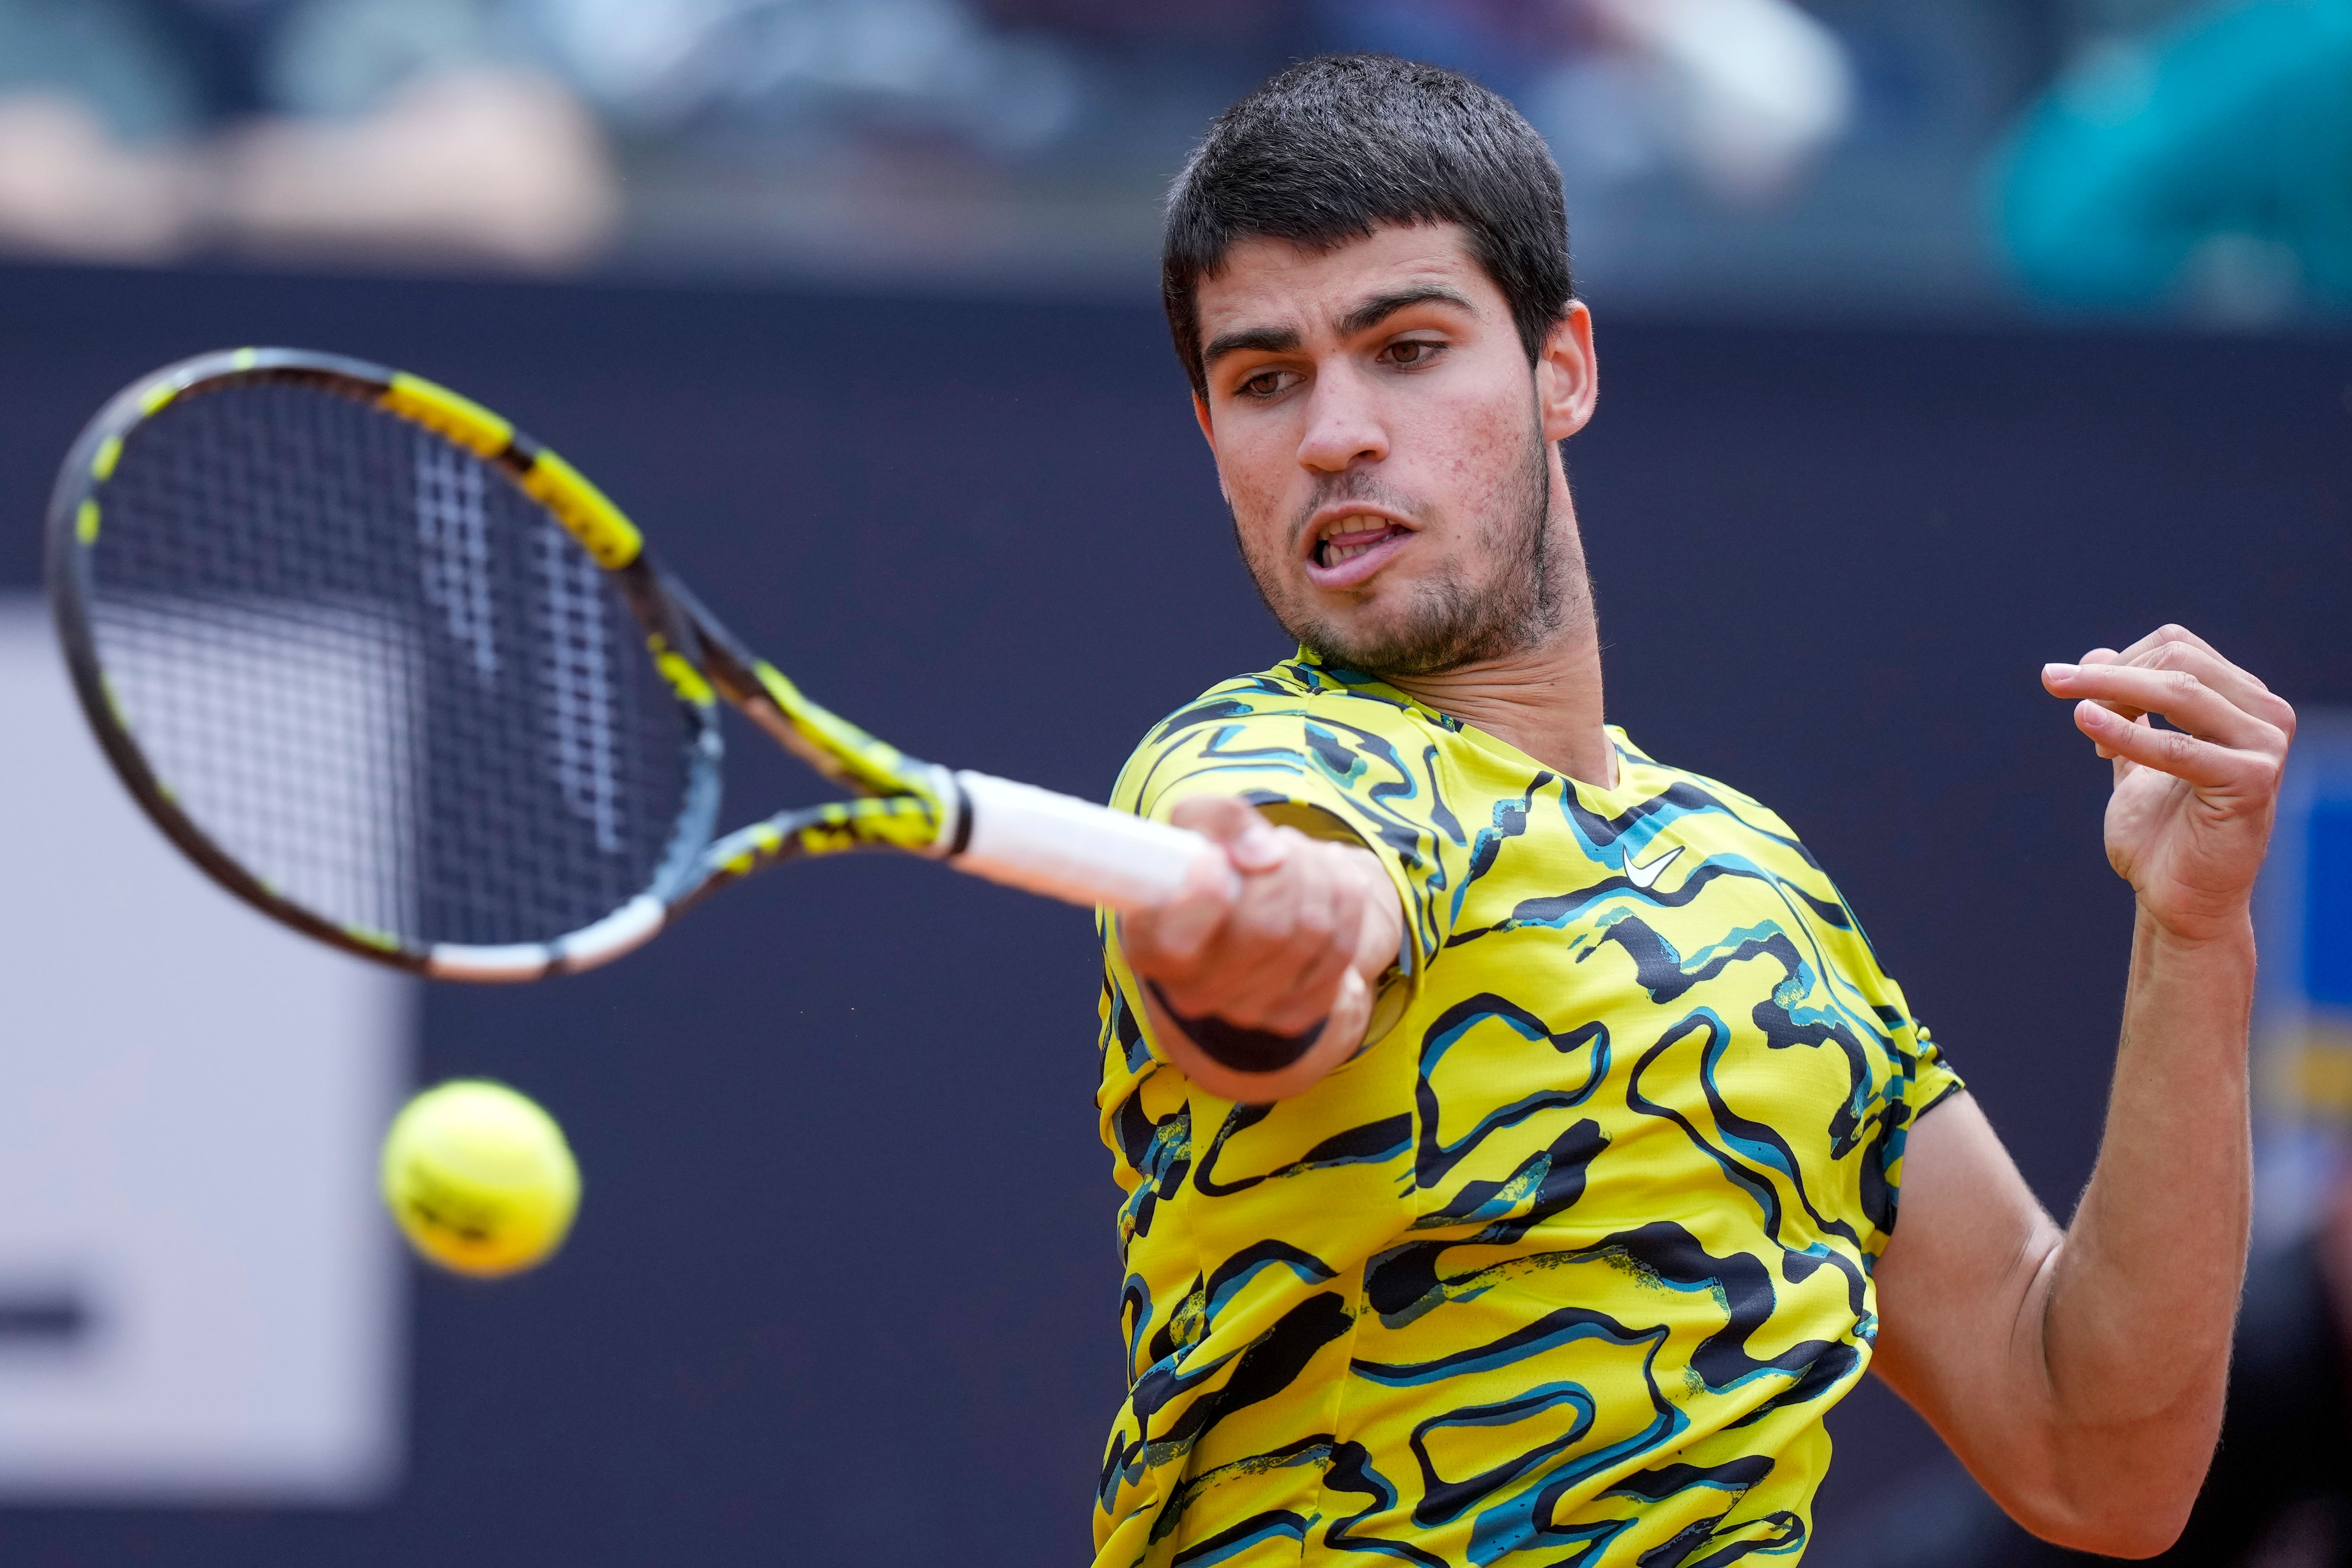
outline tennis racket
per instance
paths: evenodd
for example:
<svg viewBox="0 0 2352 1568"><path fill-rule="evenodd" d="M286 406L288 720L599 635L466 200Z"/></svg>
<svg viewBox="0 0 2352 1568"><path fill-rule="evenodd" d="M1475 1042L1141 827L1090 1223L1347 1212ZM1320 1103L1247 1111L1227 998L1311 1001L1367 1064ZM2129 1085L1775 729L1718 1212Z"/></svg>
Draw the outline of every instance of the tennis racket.
<svg viewBox="0 0 2352 1568"><path fill-rule="evenodd" d="M522 981L597 966L632 950L717 887L782 860L865 849L893 849L1076 904L1140 908L1173 893L1196 857L1217 853L1199 836L1011 781L919 762L823 709L731 636L647 553L638 528L572 466L483 407L420 378L346 358L281 349L241 349L175 363L120 394L85 429L63 466L48 516L48 583L56 625L83 710L122 782L169 838L230 892L305 934L401 969L454 981ZM787 810L719 837L722 700L853 797Z"/></svg>

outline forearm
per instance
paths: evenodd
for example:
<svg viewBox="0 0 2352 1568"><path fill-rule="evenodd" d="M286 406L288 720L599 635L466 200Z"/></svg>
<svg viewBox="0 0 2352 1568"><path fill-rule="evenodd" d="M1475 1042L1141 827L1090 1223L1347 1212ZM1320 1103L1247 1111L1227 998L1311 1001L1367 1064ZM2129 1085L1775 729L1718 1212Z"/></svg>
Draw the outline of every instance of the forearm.
<svg viewBox="0 0 2352 1568"><path fill-rule="evenodd" d="M2226 1389L2231 1330L2242 1276L2252 1204L2246 1047L2255 957L2250 922L2194 943L2178 940L2143 912L2137 921L2122 1034L2101 1155L2072 1226L2037 1275L2020 1320L2020 1353L2037 1362L2044 1385L2052 1481L2072 1501L2092 1507L2188 1505L2209 1461Z"/></svg>

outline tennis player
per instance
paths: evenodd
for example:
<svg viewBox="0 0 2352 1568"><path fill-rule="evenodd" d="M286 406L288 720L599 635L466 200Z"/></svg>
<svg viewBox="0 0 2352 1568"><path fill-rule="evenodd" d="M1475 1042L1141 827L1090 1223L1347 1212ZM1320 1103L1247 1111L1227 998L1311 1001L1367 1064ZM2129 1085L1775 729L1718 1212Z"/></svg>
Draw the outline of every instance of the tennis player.
<svg viewBox="0 0 2352 1568"><path fill-rule="evenodd" d="M1382 58L1316 58L1278 76L1216 120L1171 194L1164 257L1165 305L1246 563L1298 656L1215 687L1150 731L1120 777L1118 804L1211 835L1227 852L1165 906L1106 926L1101 1119L1121 1183L1129 1393L1107 1448L1095 1521L1098 1566L1354 1562L1656 1566L1797 1562L1830 1453L1823 1415L1874 1364L2021 1523L2048 1539L2116 1556L2151 1555L2178 1534L2213 1450L2249 1221L2246 1030L2254 959L2248 905L2294 718L2285 701L2179 626L2042 672L2115 775L2105 848L2137 896L2123 1034L2099 1164L2070 1226L2043 1213L1833 885L1778 815L1731 787L1654 759L1605 720L1594 611L1559 446L1592 416L1597 384L1591 315L1573 295L1559 177L1541 141L1505 102L1458 75Z"/></svg>

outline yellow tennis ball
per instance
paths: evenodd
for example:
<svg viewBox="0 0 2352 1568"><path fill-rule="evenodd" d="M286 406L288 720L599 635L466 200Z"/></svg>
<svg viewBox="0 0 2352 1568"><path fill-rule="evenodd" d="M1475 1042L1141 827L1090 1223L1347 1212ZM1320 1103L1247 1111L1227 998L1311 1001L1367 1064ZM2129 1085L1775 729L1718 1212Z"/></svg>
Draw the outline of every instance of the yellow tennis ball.
<svg viewBox="0 0 2352 1568"><path fill-rule="evenodd" d="M422 1256L451 1270L484 1278L510 1274L541 1264L561 1246L575 1215L581 1185L577 1167L558 1123L535 1102L502 1084L482 1079L456 1079L418 1094L392 1123L383 1146L381 1171L383 1194L401 1229Z"/></svg>

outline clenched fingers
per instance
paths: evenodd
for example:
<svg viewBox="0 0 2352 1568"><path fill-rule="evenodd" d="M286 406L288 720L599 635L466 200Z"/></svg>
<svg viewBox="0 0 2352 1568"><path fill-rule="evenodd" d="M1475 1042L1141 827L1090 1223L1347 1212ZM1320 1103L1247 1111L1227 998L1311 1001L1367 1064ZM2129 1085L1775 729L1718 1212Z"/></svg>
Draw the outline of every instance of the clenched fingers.
<svg viewBox="0 0 2352 1568"><path fill-rule="evenodd" d="M1337 937L1339 891L1322 858L1310 842L1285 828L1291 840L1277 868L1248 876L1228 919L1202 953L1199 973L1178 977L1165 988L1181 1011L1209 1011L1244 1026L1276 1027L1293 1021L1302 1026L1320 1015L1347 952Z"/></svg>
<svg viewBox="0 0 2352 1568"><path fill-rule="evenodd" d="M1189 868L1184 882L1174 897L1151 909L1133 911L1120 919L1122 942L1130 959L1142 973L1155 973L1196 963L1205 944L1223 925L1240 893L1241 880L1229 864L1204 856Z"/></svg>
<svg viewBox="0 0 2352 1568"><path fill-rule="evenodd" d="M1362 921L1361 885L1339 861L1346 851L1298 838L1279 876L1248 878L1232 920L1206 955L1199 986L1201 1005L1236 1024L1288 1032L1306 1027L1327 1011L1341 973L1352 963Z"/></svg>

